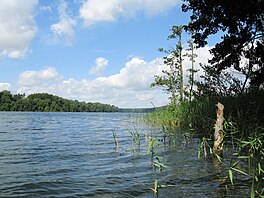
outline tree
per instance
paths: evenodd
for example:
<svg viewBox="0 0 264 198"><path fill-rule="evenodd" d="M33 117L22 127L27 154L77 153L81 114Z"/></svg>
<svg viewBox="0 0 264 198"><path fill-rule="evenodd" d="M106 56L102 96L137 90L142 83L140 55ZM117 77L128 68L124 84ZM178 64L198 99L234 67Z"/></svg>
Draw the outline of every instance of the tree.
<svg viewBox="0 0 264 198"><path fill-rule="evenodd" d="M76 112L88 112L93 111L102 112L100 111L109 112L114 112L118 111L118 108L112 105L97 103L89 103L70 100L64 99L60 97L45 93L40 93L32 94L25 98L25 94L18 94L12 95L9 91L5 90L0 92L0 111L46 111L44 112L52 111L69 112L67 111Z"/></svg>
<svg viewBox="0 0 264 198"><path fill-rule="evenodd" d="M176 93L179 92L180 96L180 101L182 101L184 92L183 85L183 71L182 60L183 62L182 54L182 50L183 50L181 38L183 26L173 26L172 30L172 34L168 36L168 40L172 39L176 39L177 41L176 47L170 50L166 50L162 48L158 49L162 52L166 52L164 53L168 54L164 59L164 64L168 66L168 70L164 70L161 72L165 75L159 76L155 76L155 81L151 85L151 87L155 86L159 86L164 87L164 90L172 94L171 99L172 103L175 104L176 102Z"/></svg>
<svg viewBox="0 0 264 198"><path fill-rule="evenodd" d="M182 11L187 12L192 11L189 24L184 27L186 31L193 33L193 38L198 47L206 46L208 37L219 32L225 34L221 38L222 40L218 43L215 46L211 51L213 57L210 62L217 73L221 73L225 69L231 67L242 73L250 80L250 85L258 87L264 82L264 39L263 21L264 19L264 5L263 0L231 0L233 1L223 0L214 1L210 0L183 0ZM241 64L242 57L247 60L247 64Z"/></svg>
<svg viewBox="0 0 264 198"><path fill-rule="evenodd" d="M197 87L198 93L195 94L199 96L201 95L210 96L221 96L219 97L233 96L237 95L241 93L243 88L243 84L244 84L240 77L238 77L234 76L231 72L223 71L219 74L215 72L214 68L209 65L205 65L201 64L200 65L204 72L204 75L201 76L202 81L196 81L195 83Z"/></svg>
<svg viewBox="0 0 264 198"><path fill-rule="evenodd" d="M190 74L189 77L189 81L188 79L190 87L189 94L189 101L193 100L192 99L194 83L194 74L199 71L197 70L195 70L194 67L195 59L197 56L198 55L194 53L195 47L195 43L194 45L193 40L189 40L188 42L189 48L187 49L187 53L184 55L190 58L189 60L191 61L191 68L189 69L188 70Z"/></svg>

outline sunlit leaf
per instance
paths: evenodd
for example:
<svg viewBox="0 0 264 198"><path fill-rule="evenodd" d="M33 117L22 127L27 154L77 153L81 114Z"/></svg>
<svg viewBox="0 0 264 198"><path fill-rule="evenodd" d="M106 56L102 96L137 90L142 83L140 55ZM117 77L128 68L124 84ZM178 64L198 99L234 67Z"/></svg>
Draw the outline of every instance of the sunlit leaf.
<svg viewBox="0 0 264 198"><path fill-rule="evenodd" d="M250 197L252 198L256 197L255 196L254 184L254 180L253 179L252 183Z"/></svg>
<svg viewBox="0 0 264 198"><path fill-rule="evenodd" d="M229 169L229 176L231 184L233 185L233 174L231 169Z"/></svg>
<svg viewBox="0 0 264 198"><path fill-rule="evenodd" d="M242 159L247 159L251 157L249 156L240 156L237 158Z"/></svg>
<svg viewBox="0 0 264 198"><path fill-rule="evenodd" d="M154 187L155 193L157 193L158 187L158 180L156 178Z"/></svg>
<svg viewBox="0 0 264 198"><path fill-rule="evenodd" d="M231 167L231 169L238 172L247 176L250 176L248 174L241 170L233 167Z"/></svg>

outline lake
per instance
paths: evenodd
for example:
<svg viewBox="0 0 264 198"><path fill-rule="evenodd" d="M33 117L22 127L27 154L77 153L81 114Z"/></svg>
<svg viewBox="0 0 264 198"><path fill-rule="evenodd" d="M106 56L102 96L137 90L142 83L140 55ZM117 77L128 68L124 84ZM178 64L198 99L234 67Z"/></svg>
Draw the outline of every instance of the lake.
<svg viewBox="0 0 264 198"><path fill-rule="evenodd" d="M0 112L0 197L134 197L157 197L150 188L154 188L156 178L161 186L158 192L158 197L223 197L227 196L225 184L228 184L227 173L227 168L215 159L197 159L197 150L199 143L199 138L190 132L185 132L163 135L161 127L153 127L136 120L144 114L110 113L46 113L24 112ZM250 183L236 180L236 188L229 189L230 197L247 197L250 193ZM161 171L154 169L151 160L152 153L148 153L148 143L151 138L156 140L155 155L159 156L162 163L168 166ZM139 134L140 142L135 142L130 132ZM118 150L116 149L113 133L115 131L118 142Z"/></svg>

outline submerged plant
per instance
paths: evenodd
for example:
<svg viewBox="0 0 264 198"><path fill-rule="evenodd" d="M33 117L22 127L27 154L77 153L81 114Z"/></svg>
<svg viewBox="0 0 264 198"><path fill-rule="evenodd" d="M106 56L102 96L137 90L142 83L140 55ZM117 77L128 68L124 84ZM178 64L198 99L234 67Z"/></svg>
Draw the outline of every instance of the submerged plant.
<svg viewBox="0 0 264 198"><path fill-rule="evenodd" d="M134 130L136 131L130 131L130 133L132 137L132 152L135 153L136 153L136 148L139 148L140 146L140 135L138 131L139 130Z"/></svg>
<svg viewBox="0 0 264 198"><path fill-rule="evenodd" d="M147 154L151 153L151 159L152 165L154 160L155 154L155 149L158 145L158 140L157 142L156 138L149 137L148 146L148 153Z"/></svg>
<svg viewBox="0 0 264 198"><path fill-rule="evenodd" d="M116 132L113 132L113 137L114 139L116 152L118 152L118 138L117 140Z"/></svg>
<svg viewBox="0 0 264 198"><path fill-rule="evenodd" d="M154 168L156 168L160 171L164 170L162 169L164 168L168 168L168 166L167 166L163 163L161 161L162 158L160 156L156 156L155 154L153 161Z"/></svg>
<svg viewBox="0 0 264 198"><path fill-rule="evenodd" d="M237 172L237 173L245 176L252 180L251 187L251 192L250 197L263 197L264 193L263 183L264 179L264 171L262 165L264 162L264 144L263 146L264 138L264 128L258 128L257 132L253 132L249 133L250 135L245 137L241 136L241 138L234 138L231 135L233 141L235 142L237 148L237 152L234 152L231 162L234 161L233 163L230 163L228 173L231 185L234 185L234 180L235 180L233 172ZM233 132L239 131L233 124L231 128ZM248 165L247 167L240 165L247 160ZM227 131L231 129L227 127ZM244 167L243 169L240 167Z"/></svg>
<svg viewBox="0 0 264 198"><path fill-rule="evenodd" d="M198 151L198 159L202 158L201 157L201 153L203 152L203 156L206 158L208 154L207 153L207 149L208 147L211 151L211 148L208 143L208 140L211 140L206 138L204 137L203 137L199 144Z"/></svg>
<svg viewBox="0 0 264 198"><path fill-rule="evenodd" d="M158 183L158 179L156 179L154 183L154 188L151 188L149 189L153 191L156 196L158 192L158 186L159 188Z"/></svg>

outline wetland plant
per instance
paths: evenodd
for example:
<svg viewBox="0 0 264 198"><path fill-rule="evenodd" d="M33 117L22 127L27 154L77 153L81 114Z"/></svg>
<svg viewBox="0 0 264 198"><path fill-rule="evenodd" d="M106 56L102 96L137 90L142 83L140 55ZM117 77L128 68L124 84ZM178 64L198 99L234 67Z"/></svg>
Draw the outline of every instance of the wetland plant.
<svg viewBox="0 0 264 198"><path fill-rule="evenodd" d="M159 188L158 183L158 179L156 179L154 183L154 188L150 188L152 187L148 188L153 191L154 195L157 195L158 191L158 186Z"/></svg>
<svg viewBox="0 0 264 198"><path fill-rule="evenodd" d="M149 137L148 144L148 152L147 154L151 153L151 161L152 165L155 157L155 149L158 145L158 140L157 142L156 138Z"/></svg>
<svg viewBox="0 0 264 198"><path fill-rule="evenodd" d="M113 136L115 144L115 149L117 153L118 151L118 140L116 134L116 132L113 132Z"/></svg>
<svg viewBox="0 0 264 198"><path fill-rule="evenodd" d="M140 135L138 131L139 130L134 130L136 131L130 131L130 133L132 137L132 153L135 154L136 152L137 147L139 150L140 146Z"/></svg>

